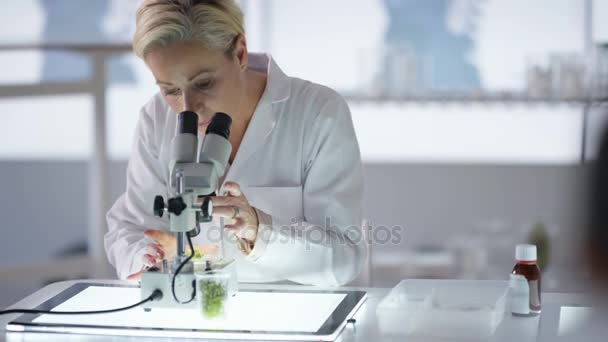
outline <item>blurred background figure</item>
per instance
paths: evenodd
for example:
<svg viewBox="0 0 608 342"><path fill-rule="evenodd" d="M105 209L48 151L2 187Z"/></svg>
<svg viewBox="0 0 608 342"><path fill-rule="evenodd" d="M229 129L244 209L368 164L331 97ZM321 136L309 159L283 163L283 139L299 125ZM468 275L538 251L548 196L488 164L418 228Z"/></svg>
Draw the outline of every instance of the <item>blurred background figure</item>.
<svg viewBox="0 0 608 342"><path fill-rule="evenodd" d="M561 313L560 323L570 328L563 331L558 341L585 341L594 342L605 341L605 337L608 332L606 325L608 317L608 126L605 125L598 148L597 158L593 168L588 186L588 195L586 200L588 220L582 247L582 268L587 269L589 273L584 285L586 291L590 292L587 303L588 307L566 309L579 311ZM540 341L556 340L545 338Z"/></svg>
<svg viewBox="0 0 608 342"><path fill-rule="evenodd" d="M590 222L587 243L588 259L591 269L591 275L593 283L596 288L597 293L602 294L603 304L608 304L606 300L608 293L608 130L605 129L601 142L590 188L590 195L591 199L590 206Z"/></svg>
<svg viewBox="0 0 608 342"><path fill-rule="evenodd" d="M479 72L471 60L475 43L473 38L483 1L461 0L430 0L422 2L414 0L383 0L388 16L388 27L385 34L386 54L384 68L384 79L388 88L387 92L392 95L402 95L425 91L447 91L458 92L478 90L481 86Z"/></svg>
<svg viewBox="0 0 608 342"><path fill-rule="evenodd" d="M107 20L113 5L124 13L130 13L123 5L132 1L122 1L122 6L115 0L97 0L87 1L86 8L82 9L83 3L77 0L39 0L44 11L45 21L42 39L45 43L56 44L95 44L111 42L117 38L124 40L129 40L130 18L121 15L117 18L123 21L122 25L114 20L112 33ZM60 81L85 79L91 76L92 62L83 55L58 51L47 51L45 55L41 75L43 81ZM134 74L129 65L124 60L114 59L109 64L109 77L112 82L130 84L134 83L135 79ZM128 20L125 27L124 19Z"/></svg>

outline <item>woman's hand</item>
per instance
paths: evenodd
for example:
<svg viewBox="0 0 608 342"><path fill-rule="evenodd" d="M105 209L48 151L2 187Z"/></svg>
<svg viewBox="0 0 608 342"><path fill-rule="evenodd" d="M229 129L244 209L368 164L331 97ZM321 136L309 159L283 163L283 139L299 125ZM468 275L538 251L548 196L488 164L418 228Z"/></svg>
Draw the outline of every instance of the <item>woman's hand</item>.
<svg viewBox="0 0 608 342"><path fill-rule="evenodd" d="M143 257L145 266L150 267L154 266L166 259L170 260L174 258L176 254L176 250L177 246L176 237L171 233L159 230L148 229L144 231L144 236L154 242L148 244L146 253Z"/></svg>
<svg viewBox="0 0 608 342"><path fill-rule="evenodd" d="M150 229L144 231L145 237L153 241L146 246L145 254L141 257L146 270L147 269L153 267L159 267L163 259L168 260L173 260L176 255L177 241L174 235L165 231ZM202 254L207 255L218 253L219 246L211 244L209 245L194 246L199 249ZM127 280L135 281L139 280L141 276L142 271L136 273L128 276ZM189 250L188 246L185 247Z"/></svg>
<svg viewBox="0 0 608 342"><path fill-rule="evenodd" d="M213 215L224 218L226 223L224 227L228 230L232 231L239 240L240 243L247 242L251 248L256 239L257 235L259 222L256 211L249 203L247 199L241 191L240 186L234 182L226 182L224 185L224 196L216 196L212 198L213 208Z"/></svg>

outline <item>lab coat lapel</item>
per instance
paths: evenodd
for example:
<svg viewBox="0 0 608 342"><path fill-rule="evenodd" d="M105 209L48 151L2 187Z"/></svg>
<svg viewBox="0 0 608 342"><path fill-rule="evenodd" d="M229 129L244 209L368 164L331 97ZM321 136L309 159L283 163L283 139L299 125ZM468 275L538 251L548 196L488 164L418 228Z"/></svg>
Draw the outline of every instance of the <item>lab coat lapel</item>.
<svg viewBox="0 0 608 342"><path fill-rule="evenodd" d="M241 182L245 183L242 178L244 176L241 171L246 169L245 165L254 153L263 147L275 126L279 110L277 105L289 98L290 90L290 80L275 63L269 55L263 56L257 55L256 59L263 58L267 58L267 81L266 88L256 108L228 174L226 180Z"/></svg>
<svg viewBox="0 0 608 342"><path fill-rule="evenodd" d="M240 178L241 170L246 163L256 151L262 147L274 127L275 123L273 116L272 107L270 102L263 103L261 100L256 109L243 138L232 165L226 178L228 180L237 180Z"/></svg>

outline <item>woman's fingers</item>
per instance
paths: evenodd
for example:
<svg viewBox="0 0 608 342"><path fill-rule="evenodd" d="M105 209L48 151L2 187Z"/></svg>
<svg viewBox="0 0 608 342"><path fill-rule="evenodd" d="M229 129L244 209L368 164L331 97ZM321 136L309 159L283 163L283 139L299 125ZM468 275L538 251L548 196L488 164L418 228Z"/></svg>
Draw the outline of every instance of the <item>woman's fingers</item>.
<svg viewBox="0 0 608 342"><path fill-rule="evenodd" d="M161 248L157 245L153 244L146 245L146 251L142 258L144 266L149 267L157 267L163 261L164 257L164 253ZM219 246L216 244L197 245L196 248L204 255L212 255L217 254L219 250Z"/></svg>
<svg viewBox="0 0 608 342"><path fill-rule="evenodd" d="M233 219L235 212L235 206L219 206L215 207L214 205L213 211L213 215L218 217L222 217L230 220L234 220ZM239 216L243 215L243 210L239 207ZM225 222L228 223L232 224L235 222Z"/></svg>
<svg viewBox="0 0 608 342"><path fill-rule="evenodd" d="M225 224L224 227L225 228L229 230L231 230L237 233L237 231L243 228L245 224L245 221L241 218L240 217L232 220L233 222L230 224Z"/></svg>
<svg viewBox="0 0 608 342"><path fill-rule="evenodd" d="M216 207L224 206L241 206L245 203L244 202L242 198L238 198L227 196L216 196L212 198L213 208L215 211Z"/></svg>
<svg viewBox="0 0 608 342"><path fill-rule="evenodd" d="M205 255L213 255L218 253L219 251L219 246L216 244L208 244L204 245L201 245L197 246L202 254Z"/></svg>
<svg viewBox="0 0 608 342"><path fill-rule="evenodd" d="M257 234L257 229L252 226L247 224L244 220L239 218L237 219L235 224L229 225L225 225L226 229L233 232L237 237L241 239L245 239L249 241L255 241Z"/></svg>
<svg viewBox="0 0 608 342"><path fill-rule="evenodd" d="M149 229L144 231L145 237L151 240L160 248L163 253L162 258L169 258L175 255L177 242L175 236L170 233L164 231Z"/></svg>
<svg viewBox="0 0 608 342"><path fill-rule="evenodd" d="M228 181L226 182L225 182L223 187L225 192L224 195L236 197L240 197L242 194L239 184L234 182Z"/></svg>
<svg viewBox="0 0 608 342"><path fill-rule="evenodd" d="M256 236L257 230L249 228L246 223L242 218L236 219L234 224L228 224L224 226L227 230L232 232L237 237L240 239L246 239L254 242Z"/></svg>
<svg viewBox="0 0 608 342"><path fill-rule="evenodd" d="M139 281L141 277L142 271L139 272L135 273L127 277L127 280L130 281Z"/></svg>
<svg viewBox="0 0 608 342"><path fill-rule="evenodd" d="M158 259L162 260L165 256L165 253L161 246L156 244L148 244L146 247L146 253L153 256Z"/></svg>
<svg viewBox="0 0 608 342"><path fill-rule="evenodd" d="M143 257L143 262L144 266L149 267L153 267L157 265L158 263L162 261L162 259L159 259L152 255L148 254L144 254Z"/></svg>
<svg viewBox="0 0 608 342"><path fill-rule="evenodd" d="M168 245L176 239L173 235L163 231L151 229L146 229L144 232L145 237L156 242L156 243L161 245L164 246Z"/></svg>

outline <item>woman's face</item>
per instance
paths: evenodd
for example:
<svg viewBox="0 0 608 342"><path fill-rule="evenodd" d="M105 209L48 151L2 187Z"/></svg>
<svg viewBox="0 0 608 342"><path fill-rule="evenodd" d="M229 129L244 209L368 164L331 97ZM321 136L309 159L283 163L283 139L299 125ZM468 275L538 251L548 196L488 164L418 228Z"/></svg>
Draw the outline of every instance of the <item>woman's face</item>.
<svg viewBox="0 0 608 342"><path fill-rule="evenodd" d="M245 93L245 81L247 58L246 48L242 36L237 41L234 57L229 58L225 54L207 49L201 42L179 42L155 49L146 54L144 60L154 76L164 99L173 111L177 113L187 110L197 113L199 117L199 132L204 132L214 113L221 112L229 114L234 120L239 118L240 105Z"/></svg>

